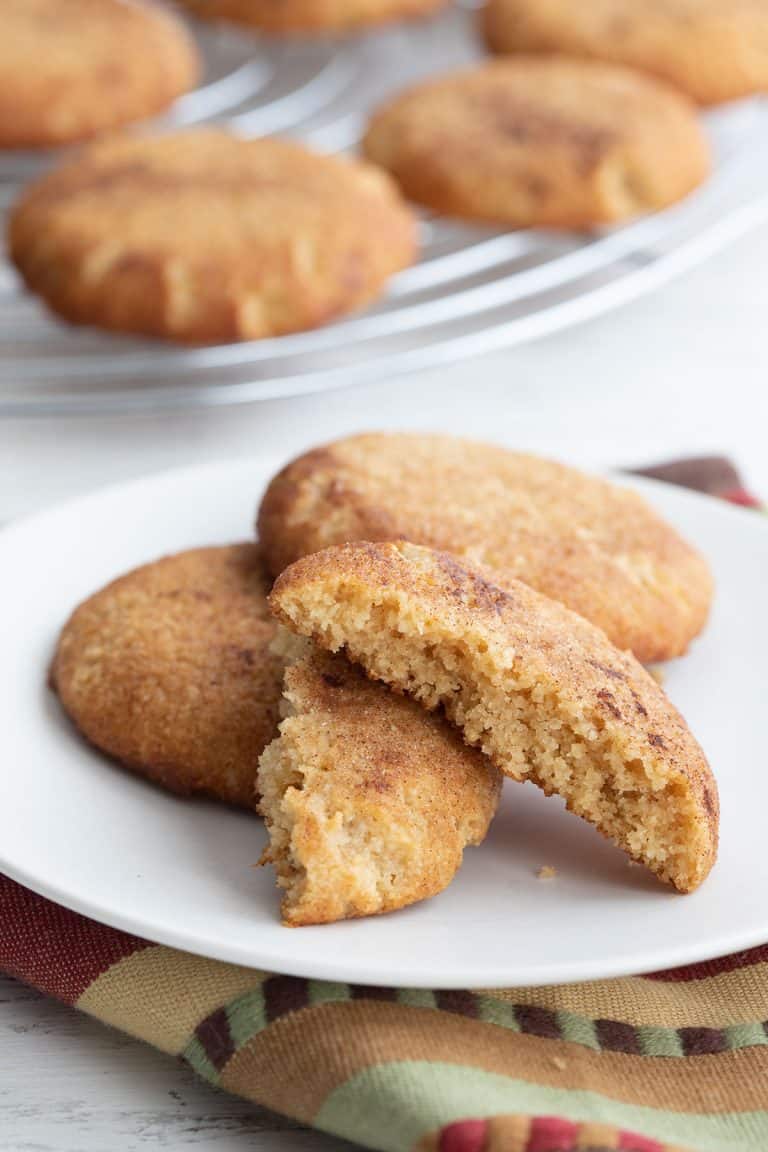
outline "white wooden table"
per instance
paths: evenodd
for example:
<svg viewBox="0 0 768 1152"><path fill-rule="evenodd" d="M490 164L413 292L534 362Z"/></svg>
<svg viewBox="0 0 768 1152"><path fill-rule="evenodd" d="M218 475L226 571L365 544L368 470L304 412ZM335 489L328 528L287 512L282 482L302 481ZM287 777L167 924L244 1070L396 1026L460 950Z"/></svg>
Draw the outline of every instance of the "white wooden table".
<svg viewBox="0 0 768 1152"><path fill-rule="evenodd" d="M4 1152L205 1152L347 1152L351 1145L299 1127L272 1113L204 1084L186 1065L0 975L0 1149Z"/></svg>
<svg viewBox="0 0 768 1152"><path fill-rule="evenodd" d="M234 410L106 420L12 423L0 426L0 521L92 487L166 467L257 454L261 445L287 455L320 440L375 426L425 428L505 440L520 447L599 467L637 463L685 453L723 452L735 457L755 491L768 494L768 352L765 303L768 278L768 231L767 227L717 257L695 275L610 316L529 347L422 377L353 391ZM149 1148L181 1152L329 1152L350 1146L291 1126L283 1120L201 1084L183 1065L0 977L0 1152L143 1152Z"/></svg>

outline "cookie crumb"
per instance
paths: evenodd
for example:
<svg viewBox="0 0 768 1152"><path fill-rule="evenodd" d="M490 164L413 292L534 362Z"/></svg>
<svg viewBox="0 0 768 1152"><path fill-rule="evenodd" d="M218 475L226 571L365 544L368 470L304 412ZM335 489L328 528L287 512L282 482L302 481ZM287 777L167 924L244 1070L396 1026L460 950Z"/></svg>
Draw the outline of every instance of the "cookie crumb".
<svg viewBox="0 0 768 1152"><path fill-rule="evenodd" d="M537 871L536 875L539 880L549 880L554 879L557 875L557 871L555 867L548 865L542 865Z"/></svg>

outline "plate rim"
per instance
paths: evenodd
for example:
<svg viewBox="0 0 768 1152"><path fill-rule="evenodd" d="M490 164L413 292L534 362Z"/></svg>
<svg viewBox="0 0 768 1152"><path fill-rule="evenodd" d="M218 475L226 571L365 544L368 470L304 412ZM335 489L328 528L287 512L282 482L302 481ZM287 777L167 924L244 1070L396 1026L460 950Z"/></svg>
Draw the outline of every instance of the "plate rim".
<svg viewBox="0 0 768 1152"><path fill-rule="evenodd" d="M364 970L341 959L337 961L311 960L295 962L288 956L275 968L275 958L265 961L256 959L250 949L236 946L212 947L208 942L196 941L195 935L162 928L147 930L136 926L129 917L108 910L105 915L98 911L89 900L60 893L55 884L33 881L20 869L7 868L0 856L0 873L40 896L106 927L121 931L156 946L168 947L209 960L232 964L269 975L401 989L459 990L468 987L493 989L551 987L654 974L696 964L701 964L766 944L764 932L734 934L725 946L720 943L715 947L680 946L667 952L662 963L650 958L637 964L618 960L607 964L596 961L571 963L570 968L574 975L566 977L555 963L541 968L534 983L514 978L509 969L491 965L485 969L481 978L468 981L466 976L453 975L447 961L441 961L441 968L424 983L400 977L387 966L368 965ZM316 931L332 926L316 925ZM288 933L297 930L286 927Z"/></svg>

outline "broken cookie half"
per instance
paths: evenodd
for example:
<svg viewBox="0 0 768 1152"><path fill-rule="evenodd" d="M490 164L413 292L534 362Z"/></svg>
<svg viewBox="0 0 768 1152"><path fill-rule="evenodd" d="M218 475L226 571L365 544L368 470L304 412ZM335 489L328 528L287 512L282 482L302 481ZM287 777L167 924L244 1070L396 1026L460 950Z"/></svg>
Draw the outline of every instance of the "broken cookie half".
<svg viewBox="0 0 768 1152"><path fill-rule="evenodd" d="M464 847L482 842L498 804L502 776L478 750L470 749L442 717L425 712L419 705L372 681L345 659L315 649L287 668L284 687L286 717L280 725L280 734L261 755L258 777L261 810L271 839L261 862L274 864L283 893L282 918L289 925L317 924L390 911L435 895L448 885L461 864Z"/></svg>
<svg viewBox="0 0 768 1152"><path fill-rule="evenodd" d="M342 649L371 676L416 699L429 710L442 709L471 745L482 750L501 771L518 780L531 779L547 793L561 794L568 806L681 893L695 890L708 874L717 852L719 811L717 787L703 752L674 706L634 657L615 648L600 630L558 603L515 581L499 589L485 573L446 553L401 542L334 547L296 562L277 581L269 598L273 611L287 626L331 651Z"/></svg>

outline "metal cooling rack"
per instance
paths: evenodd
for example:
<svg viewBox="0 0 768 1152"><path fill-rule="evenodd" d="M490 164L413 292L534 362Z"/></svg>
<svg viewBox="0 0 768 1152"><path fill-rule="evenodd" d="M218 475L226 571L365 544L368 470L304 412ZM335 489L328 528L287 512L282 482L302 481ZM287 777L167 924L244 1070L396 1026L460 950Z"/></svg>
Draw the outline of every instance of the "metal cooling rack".
<svg viewBox="0 0 768 1152"><path fill-rule="evenodd" d="M243 344L187 349L62 325L22 289L9 263L0 261L0 414L28 416L230 404L305 393L368 382L515 345L604 312L685 271L768 216L768 102L755 100L721 109L706 117L717 157L714 177L683 205L618 229L580 236L527 231L502 233L423 217L421 262L394 278L385 300L364 314L309 332ZM236 30L199 26L197 32L207 65L205 84L176 103L172 114L156 123L163 129L214 121L246 134L284 133L328 152L353 149L370 108L406 83L430 73L470 63L480 56L470 11L456 9L429 21L382 31L355 40L271 44ZM0 209L6 209L23 183L51 163L51 157L9 152L0 156Z"/></svg>

